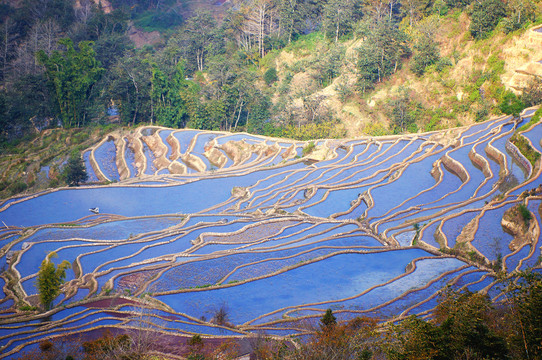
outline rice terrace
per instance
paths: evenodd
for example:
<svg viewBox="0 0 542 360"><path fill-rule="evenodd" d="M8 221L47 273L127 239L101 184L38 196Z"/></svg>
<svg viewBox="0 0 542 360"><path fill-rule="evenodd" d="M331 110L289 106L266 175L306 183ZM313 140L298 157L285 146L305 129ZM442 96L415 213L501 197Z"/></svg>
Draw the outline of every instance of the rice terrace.
<svg viewBox="0 0 542 360"><path fill-rule="evenodd" d="M0 359L37 347L43 339L64 337L106 329L128 329L143 326L164 336L201 334L203 338L239 338L259 332L279 339L309 333L305 322L320 318L329 307L340 320L362 315L388 319L430 315L435 308L439 291L448 285L472 291L484 290L495 300L503 294L496 284L499 274L540 266L540 233L542 181L538 159L542 150L542 124L530 122L536 109L526 109L519 118L503 117L468 126L435 132L395 136L306 142L235 133L172 129L150 126L107 134L100 143L86 150L83 155L90 182L109 181L105 184L56 189L6 200L0 204L0 263L4 271L0 280ZM24 311L39 305L36 277L46 256L58 266L67 260L65 284L48 312ZM527 159L510 140L513 136L531 146L533 159ZM527 207L529 221L521 221Z"/></svg>

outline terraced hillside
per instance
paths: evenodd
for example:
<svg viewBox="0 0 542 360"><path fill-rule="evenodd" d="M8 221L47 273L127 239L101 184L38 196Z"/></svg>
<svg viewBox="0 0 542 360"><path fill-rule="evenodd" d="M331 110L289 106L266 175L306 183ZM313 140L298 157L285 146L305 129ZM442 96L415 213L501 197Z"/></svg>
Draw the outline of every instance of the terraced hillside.
<svg viewBox="0 0 542 360"><path fill-rule="evenodd" d="M436 305L438 292L448 284L474 291L481 290L498 300L497 275L540 265L540 229L542 192L540 162L530 163L509 140L520 125L528 123L534 111L530 109L518 120L503 118L441 132L395 137L346 140L320 140L310 143L272 139L248 135L145 127L131 133L112 133L84 154L91 180L111 180L110 185L60 189L5 201L0 207L0 261L4 270L0 282L0 359L37 346L43 339L90 332L96 329L142 327L170 335L203 333L204 337L236 337L261 332L276 336L308 333L307 319L319 318L328 307L342 320L365 314L385 319L413 314L428 315ZM53 309L45 314L32 310L39 304L35 283L40 264L53 250L59 256L50 258L56 265L67 259L71 264L61 296L55 300ZM542 124L536 124L519 135L537 153L541 153ZM531 219L521 215L520 203L528 208ZM88 212L98 206L99 214Z"/></svg>

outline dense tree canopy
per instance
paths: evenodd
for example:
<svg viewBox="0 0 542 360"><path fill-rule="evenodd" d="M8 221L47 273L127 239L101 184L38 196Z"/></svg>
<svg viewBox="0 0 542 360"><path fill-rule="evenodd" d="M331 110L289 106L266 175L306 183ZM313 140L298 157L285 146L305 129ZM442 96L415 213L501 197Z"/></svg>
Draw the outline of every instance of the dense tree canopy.
<svg viewBox="0 0 542 360"><path fill-rule="evenodd" d="M45 66L47 76L51 84L54 89L59 111L64 127L68 128L74 126L78 127L84 124L86 120L85 105L89 99L91 90L93 86L100 78L104 70L95 58L95 53L92 47L93 43L88 41L80 42L78 46L80 51L76 51L73 43L71 39L67 38L59 40L59 44L65 46L66 51L55 51L49 56L41 49L37 54L38 61Z"/></svg>
<svg viewBox="0 0 542 360"><path fill-rule="evenodd" d="M506 16L506 5L500 0L485 0L481 2L475 2L472 14L472 18L470 26L470 31L473 37L477 39L480 38L484 38L487 34L493 30L501 19Z"/></svg>
<svg viewBox="0 0 542 360"><path fill-rule="evenodd" d="M346 1L284 0L238 0L220 15L199 8L191 14L173 0L111 0L111 8L102 8L89 0L81 0L77 6L66 0L24 0L16 8L6 4L0 5L0 99L5 105L0 113L3 139L21 136L31 130L51 126L75 127L109 122L111 113L118 113L121 123L134 125L140 122L152 122L175 127L189 126L201 129L246 130L277 136L304 137L314 129L314 136L321 137L333 126L335 119L325 103L317 108L313 106L323 88L333 85L344 103L357 94L363 96L387 80L407 63L410 70L421 77L427 69L440 71L450 60L442 57L434 32L427 31L427 23L438 21L438 17L464 8L470 17L470 31L474 39L485 38L504 17L503 30L512 31L535 19L537 6L532 0L486 0L482 1L418 0L350 0ZM140 30L161 30L160 41L136 48L127 36ZM295 66L285 62L278 66L276 50L284 48L299 60ZM294 75L302 71L307 74L306 83L296 89L292 84ZM304 63L300 48L311 53L311 60ZM392 131L408 131L415 128L399 125ZM405 123L404 117L393 115L392 122ZM344 42L350 39L355 39L353 50ZM499 91L494 91L496 100L502 101Z"/></svg>
<svg viewBox="0 0 542 360"><path fill-rule="evenodd" d="M164 126L175 127L184 127L188 117L186 104L182 94L187 91L189 84L185 79L184 74L184 68L182 62L179 62L173 70L172 74L166 74L154 63L152 67L151 88L151 98L153 102L156 119L157 123Z"/></svg>
<svg viewBox="0 0 542 360"><path fill-rule="evenodd" d="M402 59L408 57L411 51L408 42L408 37L396 24L386 18L373 24L369 24L366 31L365 40L359 50L358 67L360 75L359 78L360 88L364 91L373 87L375 83L380 82L385 78L396 72L400 68L402 63Z"/></svg>

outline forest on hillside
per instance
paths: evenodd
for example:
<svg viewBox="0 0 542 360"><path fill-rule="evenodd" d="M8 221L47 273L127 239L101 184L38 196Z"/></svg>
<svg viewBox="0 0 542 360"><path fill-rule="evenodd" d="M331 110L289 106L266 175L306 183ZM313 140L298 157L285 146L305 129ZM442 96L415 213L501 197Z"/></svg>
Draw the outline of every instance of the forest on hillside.
<svg viewBox="0 0 542 360"><path fill-rule="evenodd" d="M345 136L346 131L321 94L321 90L331 85L342 102L352 99L361 103L365 96L406 65L409 71L419 77L428 71L445 73L458 59L443 56L434 35L436 28L434 19L465 14L469 17L469 38L480 41L491 36L493 31L512 34L540 21L540 0L326 0L235 0L210 4L165 0L111 0L107 7L89 0L25 0L17 2L4 0L0 5L0 127L2 144L49 127L82 127L106 124L117 121L124 125L148 123L171 127L250 132L260 134L304 139ZM499 79L503 60L490 58L488 71L476 74L467 101L457 105L449 115L423 105L406 87L386 103L386 115L390 120L389 128L378 125L373 134L412 132L437 129L439 118L469 112L479 121L491 114L506 113L517 114L522 107L541 101L540 80L534 81L520 98L505 89ZM128 35L134 32L160 32L159 40L137 47ZM276 63L281 50L305 60L277 68ZM480 86L486 81L491 84L488 94ZM303 70L304 80L295 78ZM355 42L353 54L347 48ZM333 83L341 74L345 80Z"/></svg>

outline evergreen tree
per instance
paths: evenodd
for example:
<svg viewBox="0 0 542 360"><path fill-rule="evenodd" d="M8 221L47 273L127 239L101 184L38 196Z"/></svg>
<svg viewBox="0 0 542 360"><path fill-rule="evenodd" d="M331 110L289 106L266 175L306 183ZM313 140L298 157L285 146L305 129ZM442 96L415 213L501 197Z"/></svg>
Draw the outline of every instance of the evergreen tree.
<svg viewBox="0 0 542 360"><path fill-rule="evenodd" d="M54 252L49 254L41 264L37 279L37 286L41 303L45 310L50 310L53 302L60 292L60 288L63 283L66 276L65 270L70 266L69 262L65 260L56 267L54 263L49 258L54 257L58 255Z"/></svg>
<svg viewBox="0 0 542 360"><path fill-rule="evenodd" d="M188 61L187 66L187 70L198 71L203 71L208 54L213 52L213 48L219 46L214 42L220 38L217 33L218 27L216 21L209 11L196 10L195 14L187 20L180 35L171 41L178 44L184 58Z"/></svg>
<svg viewBox="0 0 542 360"><path fill-rule="evenodd" d="M399 87L397 96L390 100L391 112L392 126L395 133L399 133L404 132L408 128L410 124L414 123L415 119L411 112L411 98L408 88Z"/></svg>
<svg viewBox="0 0 542 360"><path fill-rule="evenodd" d="M396 72L401 66L402 59L410 55L411 51L408 45L408 36L392 22L388 20L382 20L370 26L365 39L361 46L358 50L359 58L358 62L359 76L358 80L363 91L370 89L377 83Z"/></svg>
<svg viewBox="0 0 542 360"><path fill-rule="evenodd" d="M69 159L65 169L65 174L66 182L71 186L77 186L81 183L86 181L88 178L88 174L86 173L86 169L81 156L71 156Z"/></svg>
<svg viewBox="0 0 542 360"><path fill-rule="evenodd" d="M100 101L105 107L109 107L113 101L119 112L123 123L130 123L134 124L140 121L148 121L151 117L151 83L152 69L148 62L139 54L134 51L128 51L122 58L118 59L114 65L106 74L100 83L103 89L100 93Z"/></svg>
<svg viewBox="0 0 542 360"><path fill-rule="evenodd" d="M154 104L155 114L157 123L164 126L179 128L185 126L188 119L188 112L183 95L189 88L189 82L185 80L184 71L184 65L182 61L176 65L172 75L170 77L160 69L157 64L153 64L152 68L151 89L151 97Z"/></svg>
<svg viewBox="0 0 542 360"><path fill-rule="evenodd" d="M358 73L358 85L361 91L364 93L369 90L373 89L375 84L380 81L381 77L380 75L379 60L377 45L368 41L364 41L361 47L358 49L359 55L357 66L359 70Z"/></svg>
<svg viewBox="0 0 542 360"><path fill-rule="evenodd" d="M59 111L63 122L63 126L67 128L75 126L79 127L85 123L85 104L87 103L92 87L99 79L104 71L100 64L95 58L95 53L93 49L93 43L89 41L85 41L78 43L79 51L76 51L72 40L68 38L63 38L58 43L66 47L65 51L55 51L49 56L41 49L37 54L37 58L40 63L45 66L47 76L53 88L54 88Z"/></svg>
<svg viewBox="0 0 542 360"><path fill-rule="evenodd" d="M432 359L436 360L453 359L508 359L509 350L505 340L490 326L495 315L489 296L479 293L459 292L448 290L441 295L434 319L427 321L412 316L393 328L394 333L391 338L395 340L388 344L388 357L392 360L417 359Z"/></svg>
<svg viewBox="0 0 542 360"><path fill-rule="evenodd" d="M533 77L527 86L522 89L522 94L521 99L523 103L524 103L526 107L534 106L542 103L542 78L538 77Z"/></svg>
<svg viewBox="0 0 542 360"><path fill-rule="evenodd" d="M472 36L476 39L480 39L486 37L497 25L502 18L506 16L506 5L500 0L486 0L482 2L476 2L474 5L473 12L471 18L470 31Z"/></svg>
<svg viewBox="0 0 542 360"><path fill-rule="evenodd" d="M359 18L355 0L330 0L324 5L323 12L323 21L322 25L325 35L336 42L338 41L339 37L350 32L353 23L355 19Z"/></svg>
<svg viewBox="0 0 542 360"><path fill-rule="evenodd" d="M263 78L267 85L269 86L271 85L278 80L277 72L275 67L270 67L264 74Z"/></svg>
<svg viewBox="0 0 542 360"><path fill-rule="evenodd" d="M332 310L331 309L327 309L325 314L323 316L320 321L320 326L322 330L323 331L330 330L334 328L334 327L337 323L336 318L333 314Z"/></svg>
<svg viewBox="0 0 542 360"><path fill-rule="evenodd" d="M279 7L279 15L280 19L279 36L283 35L287 38L287 42L290 43L294 37L302 32L303 22L303 15L301 11L302 1L294 0L280 0Z"/></svg>
<svg viewBox="0 0 542 360"><path fill-rule="evenodd" d="M421 76L425 71L427 67L434 64L439 61L440 57L440 52L436 42L433 37L422 34L414 47L415 51L412 61L411 69L416 75Z"/></svg>
<svg viewBox="0 0 542 360"><path fill-rule="evenodd" d="M473 0L445 0L446 3L448 7L453 8L463 8L469 5L472 1Z"/></svg>

